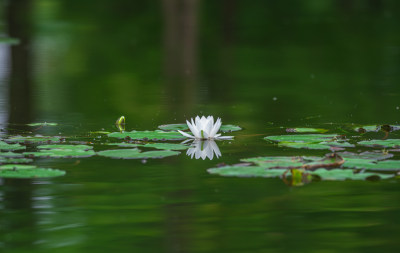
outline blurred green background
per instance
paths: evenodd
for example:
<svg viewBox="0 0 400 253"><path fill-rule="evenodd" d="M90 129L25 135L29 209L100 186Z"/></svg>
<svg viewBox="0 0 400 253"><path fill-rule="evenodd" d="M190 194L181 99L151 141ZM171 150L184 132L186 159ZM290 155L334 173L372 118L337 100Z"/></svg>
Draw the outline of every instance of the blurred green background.
<svg viewBox="0 0 400 253"><path fill-rule="evenodd" d="M300 126L329 123L398 124L400 113L400 1L396 0L270 0L117 0L113 1L41 0L0 0L0 36L20 39L18 46L0 42L0 123L3 128L9 123L58 122L61 128L72 124L82 134L89 130L109 129L120 115L127 117L127 130L153 130L160 124L178 123L197 115L212 115L222 118L223 122L244 127L232 143L220 143L222 158L214 161L190 160L186 155L149 162L113 160L99 157L84 159L39 159L36 164L68 171L66 177L44 180L0 180L0 249L6 252L130 252L398 252L400 187L396 180L376 182L316 182L301 188L289 187L277 179L241 178L226 178L207 174L206 169L221 163L237 163L240 158L263 155L325 154L320 152L294 151L266 144L261 135L278 134L279 129L270 130L271 126ZM63 129L63 135L72 129ZM48 130L53 134L60 130Z"/></svg>

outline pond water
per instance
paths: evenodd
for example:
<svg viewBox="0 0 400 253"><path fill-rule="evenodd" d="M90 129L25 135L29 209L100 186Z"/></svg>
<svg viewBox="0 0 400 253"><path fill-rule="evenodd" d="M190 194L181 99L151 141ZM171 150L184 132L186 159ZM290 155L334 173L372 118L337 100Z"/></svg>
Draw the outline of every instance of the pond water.
<svg viewBox="0 0 400 253"><path fill-rule="evenodd" d="M287 135L287 128L310 127L326 129L328 134L346 135L352 144L365 140L400 139L400 131L359 133L353 130L359 126L380 125L398 126L400 114L400 32L398 34L400 2L394 0L356 1L274 1L106 1L38 0L0 1L0 140L6 140L15 135L29 136L38 135L65 137L67 144L86 144L98 151L110 149L106 143L122 141L101 132L119 132L114 123L123 114L126 119L125 131L155 130L160 125L181 123L197 115L220 117L224 124L239 125L243 130L223 134L235 136L233 140L217 141L220 156L213 159L191 159L183 149L180 154L160 159L114 159L98 155L78 158L34 158L31 164L65 171L66 175L52 178L14 179L0 178L0 248L2 252L108 252L112 251L169 252L397 252L400 222L400 181L395 177L378 180L313 180L300 186L279 178L247 177L228 177L208 173L209 168L240 163L242 159L261 156L323 156L332 150L293 148L264 140L265 136ZM352 152L383 151L383 147L357 146L344 149ZM25 143L27 152L38 151L37 144ZM56 126L27 126L38 122L58 123ZM389 151L395 160L400 160L398 151Z"/></svg>

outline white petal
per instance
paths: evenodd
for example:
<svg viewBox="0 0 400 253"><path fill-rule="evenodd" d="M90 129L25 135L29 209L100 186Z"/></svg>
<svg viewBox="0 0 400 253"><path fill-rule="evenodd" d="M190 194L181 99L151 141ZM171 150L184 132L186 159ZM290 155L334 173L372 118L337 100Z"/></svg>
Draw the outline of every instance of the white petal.
<svg viewBox="0 0 400 253"><path fill-rule="evenodd" d="M198 131L194 125L192 121L192 123L191 125L189 121L186 121L187 124L193 135L196 137L198 136Z"/></svg>
<svg viewBox="0 0 400 253"><path fill-rule="evenodd" d="M186 133L182 131L178 130L178 132L182 134L184 136L190 138L195 138L195 137Z"/></svg>
<svg viewBox="0 0 400 253"><path fill-rule="evenodd" d="M222 119L218 118L210 133L211 136L215 136L220 128L222 124L221 120Z"/></svg>

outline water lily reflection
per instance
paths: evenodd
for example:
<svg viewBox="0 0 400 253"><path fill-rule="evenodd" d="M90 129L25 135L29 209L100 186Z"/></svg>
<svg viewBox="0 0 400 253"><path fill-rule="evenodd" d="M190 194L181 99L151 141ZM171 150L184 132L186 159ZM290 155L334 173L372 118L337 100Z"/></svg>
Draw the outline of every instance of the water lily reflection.
<svg viewBox="0 0 400 253"><path fill-rule="evenodd" d="M194 140L192 144L192 147L188 149L186 154L192 158L193 160L193 156L196 159L202 158L204 160L207 158L211 160L214 158L214 153L216 158L219 158L221 155L221 153L218 147L218 146L214 140L204 140L206 141L200 140Z"/></svg>

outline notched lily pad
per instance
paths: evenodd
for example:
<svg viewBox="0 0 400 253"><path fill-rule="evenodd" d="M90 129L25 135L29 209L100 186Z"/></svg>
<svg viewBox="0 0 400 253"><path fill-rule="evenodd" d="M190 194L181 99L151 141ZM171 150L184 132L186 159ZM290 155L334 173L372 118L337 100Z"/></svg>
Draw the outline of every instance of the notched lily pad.
<svg viewBox="0 0 400 253"><path fill-rule="evenodd" d="M1 165L0 168L0 177L5 178L44 178L61 176L65 175L65 171L57 170L58 169L42 168L37 168L36 166L32 165Z"/></svg>
<svg viewBox="0 0 400 253"><path fill-rule="evenodd" d="M142 152L138 149L117 149L113 150L109 150L101 151L97 153L98 155L112 158L121 159L139 159L158 158L162 158L170 156L172 156L180 154L180 152L176 151L167 150L159 151L150 151Z"/></svg>
<svg viewBox="0 0 400 253"><path fill-rule="evenodd" d="M334 169L328 170L323 168L310 172L310 174L317 176L321 178L321 180L332 180L336 181L347 180L365 180L373 177L377 177L383 179L394 177L394 175L390 174L368 173L369 172L359 173L355 173L354 170L350 169Z"/></svg>
<svg viewBox="0 0 400 253"><path fill-rule="evenodd" d="M160 141L169 140L182 140L186 138L179 133L177 132L167 132L159 130L151 131L137 131L133 130L135 131L120 133L122 132L116 132L108 134L109 137L113 137L123 139L125 138L135 140L140 140L149 141L147 140L157 141L162 140Z"/></svg>
<svg viewBox="0 0 400 253"><path fill-rule="evenodd" d="M360 145L371 147L382 147L399 148L400 146L400 139L387 139L385 140L379 140L361 141L357 143Z"/></svg>
<svg viewBox="0 0 400 253"><path fill-rule="evenodd" d="M175 131L179 130L183 131L185 130L189 130L189 126L188 128L187 124L167 124L165 125L161 125L157 128L159 128L166 131ZM238 126L228 124L230 125L222 125L219 130L219 131L224 132L230 132L242 130L242 128Z"/></svg>
<svg viewBox="0 0 400 253"><path fill-rule="evenodd" d="M0 44L16 45L18 45L20 42L20 40L16 38L8 37L0 37Z"/></svg>
<svg viewBox="0 0 400 253"><path fill-rule="evenodd" d="M42 145L37 147L40 150L37 152L26 152L23 154L27 156L40 157L65 158L69 158L88 157L95 155L95 153L92 149L93 149L93 147L86 145Z"/></svg>
<svg viewBox="0 0 400 253"><path fill-rule="evenodd" d="M47 126L56 126L59 124L57 123L49 123L45 122L43 123L31 123L26 125L31 126L44 126L42 127Z"/></svg>
<svg viewBox="0 0 400 253"><path fill-rule="evenodd" d="M43 143L56 143L60 142L64 140L64 137L59 137L45 136L37 135L35 136L15 136L9 137L5 140L6 142L15 143L34 143L38 144Z"/></svg>
<svg viewBox="0 0 400 253"><path fill-rule="evenodd" d="M256 166L239 166L235 165L237 166L226 166L215 168L211 168L207 170L210 174L215 174L223 176L249 177L260 177L273 178L282 176L285 171L286 170L278 169L266 169L262 167Z"/></svg>
<svg viewBox="0 0 400 253"><path fill-rule="evenodd" d="M287 127L286 132L291 133L324 133L328 131L327 129L315 128L288 128Z"/></svg>
<svg viewBox="0 0 400 253"><path fill-rule="evenodd" d="M263 139L277 142L281 146L294 148L317 149L330 149L333 147L354 147L354 145L347 142L343 137L336 134L300 134L296 135L290 135L268 136Z"/></svg>
<svg viewBox="0 0 400 253"><path fill-rule="evenodd" d="M0 141L0 150L6 151L10 151L21 150L26 149L26 147L19 144L9 144L3 141Z"/></svg>
<svg viewBox="0 0 400 253"><path fill-rule="evenodd" d="M107 145L115 145L121 147L137 147L152 148L164 150L184 150L189 148L190 146L182 144L166 143L148 143L144 144L136 143L111 143Z"/></svg>

